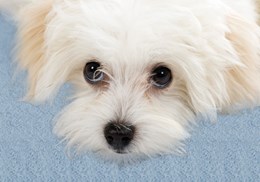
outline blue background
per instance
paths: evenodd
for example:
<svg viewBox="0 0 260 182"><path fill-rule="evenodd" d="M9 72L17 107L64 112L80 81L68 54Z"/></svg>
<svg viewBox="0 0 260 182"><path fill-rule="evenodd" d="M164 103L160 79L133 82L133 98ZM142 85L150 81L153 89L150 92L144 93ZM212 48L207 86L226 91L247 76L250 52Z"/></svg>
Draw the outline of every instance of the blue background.
<svg viewBox="0 0 260 182"><path fill-rule="evenodd" d="M66 96L69 90L67 86L62 89L53 103L39 106L35 106L20 101L25 92L25 73L14 78L14 66L11 62L12 52L14 45L15 26L0 16L0 181L116 181L260 181L260 108L257 108L252 111L244 111L232 116L219 116L219 121L215 124L207 122L200 122L198 126L194 129L191 139L186 142L187 155L177 156L168 155L145 160L129 165L122 166L115 163L106 162L98 158L91 153L79 156L69 157L66 152L64 146L52 133L52 119L61 109L66 103Z"/></svg>

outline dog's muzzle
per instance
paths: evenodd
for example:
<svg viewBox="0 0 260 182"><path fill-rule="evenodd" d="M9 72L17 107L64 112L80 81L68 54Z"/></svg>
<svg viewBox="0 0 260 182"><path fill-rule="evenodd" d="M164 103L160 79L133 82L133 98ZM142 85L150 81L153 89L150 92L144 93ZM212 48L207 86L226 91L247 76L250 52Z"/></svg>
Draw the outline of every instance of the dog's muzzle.
<svg viewBox="0 0 260 182"><path fill-rule="evenodd" d="M104 134L107 142L117 153L124 153L123 150L130 144L134 137L135 129L135 127L130 125L119 123L113 122L111 122L107 124L104 130Z"/></svg>

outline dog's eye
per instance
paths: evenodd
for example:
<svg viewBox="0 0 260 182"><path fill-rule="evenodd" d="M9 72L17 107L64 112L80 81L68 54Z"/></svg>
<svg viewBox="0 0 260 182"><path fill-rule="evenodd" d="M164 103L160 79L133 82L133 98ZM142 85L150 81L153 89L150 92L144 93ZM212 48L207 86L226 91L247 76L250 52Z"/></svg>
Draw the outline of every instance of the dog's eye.
<svg viewBox="0 0 260 182"><path fill-rule="evenodd" d="M164 66L160 66L156 68L152 71L151 82L154 86L160 88L164 88L166 87L171 83L172 79L172 74L170 69Z"/></svg>
<svg viewBox="0 0 260 182"><path fill-rule="evenodd" d="M85 80L92 84L98 83L99 82L103 80L104 76L103 72L99 70L101 66L100 63L96 62L90 62L88 63L87 63L84 69L84 76Z"/></svg>

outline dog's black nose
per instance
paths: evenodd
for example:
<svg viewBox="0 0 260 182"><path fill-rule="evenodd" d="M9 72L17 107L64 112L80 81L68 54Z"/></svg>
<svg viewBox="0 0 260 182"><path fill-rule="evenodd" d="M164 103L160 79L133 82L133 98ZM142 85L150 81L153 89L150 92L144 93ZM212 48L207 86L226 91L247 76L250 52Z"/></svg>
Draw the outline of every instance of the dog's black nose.
<svg viewBox="0 0 260 182"><path fill-rule="evenodd" d="M121 153L124 148L129 145L132 139L134 138L135 128L134 126L124 124L116 123L108 123L105 128L104 130L104 134L107 142L116 152Z"/></svg>

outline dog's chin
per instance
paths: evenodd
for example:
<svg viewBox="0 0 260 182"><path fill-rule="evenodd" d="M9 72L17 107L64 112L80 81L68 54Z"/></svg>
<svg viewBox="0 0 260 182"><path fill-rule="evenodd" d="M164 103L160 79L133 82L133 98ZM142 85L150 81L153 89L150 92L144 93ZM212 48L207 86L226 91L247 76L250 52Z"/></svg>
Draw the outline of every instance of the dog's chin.
<svg viewBox="0 0 260 182"><path fill-rule="evenodd" d="M103 160L110 162L121 164L129 164L148 159L150 157L141 154L135 153L128 151L117 151L109 149L105 150L101 150L94 152L94 156L95 155Z"/></svg>
<svg viewBox="0 0 260 182"><path fill-rule="evenodd" d="M129 152L124 151L126 150L116 149L118 150L113 150L115 153L120 154L128 154Z"/></svg>
<svg viewBox="0 0 260 182"><path fill-rule="evenodd" d="M183 145L177 149L173 147L171 150L165 151L160 150L152 153L146 153L130 151L124 150L126 151L116 151L108 148L106 149L94 151L91 151L92 154L98 158L99 158L102 160L109 162L121 164L131 164L142 161L148 160L152 158L155 158L164 156L173 155L182 156L186 154L185 150L181 147L183 147Z"/></svg>

